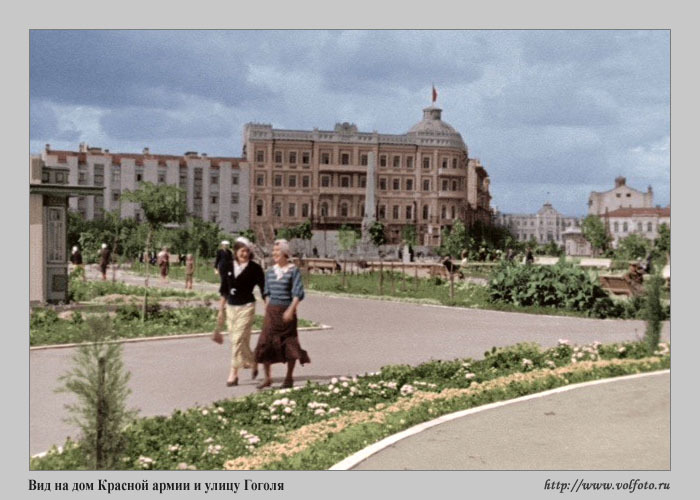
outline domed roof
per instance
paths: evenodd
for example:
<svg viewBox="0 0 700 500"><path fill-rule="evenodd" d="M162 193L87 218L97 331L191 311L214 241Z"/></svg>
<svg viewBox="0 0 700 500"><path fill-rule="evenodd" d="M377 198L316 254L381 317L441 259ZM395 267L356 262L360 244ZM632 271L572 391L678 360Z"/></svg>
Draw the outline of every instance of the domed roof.
<svg viewBox="0 0 700 500"><path fill-rule="evenodd" d="M412 127L409 131L407 135L434 136L445 136L456 139L463 145L464 143L460 134L449 124L441 120L441 115L442 109L432 106L423 109L423 119Z"/></svg>

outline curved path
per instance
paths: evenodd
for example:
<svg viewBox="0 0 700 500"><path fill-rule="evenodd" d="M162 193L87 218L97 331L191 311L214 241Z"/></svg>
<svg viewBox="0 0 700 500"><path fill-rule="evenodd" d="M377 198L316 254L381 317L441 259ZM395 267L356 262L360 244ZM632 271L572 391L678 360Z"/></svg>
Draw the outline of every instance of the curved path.
<svg viewBox="0 0 700 500"><path fill-rule="evenodd" d="M664 371L617 379L611 379L572 386L511 402L504 405L476 412L430 427L391 444L360 461L348 459L342 469L365 470L670 470L670 372Z"/></svg>
<svg viewBox="0 0 700 500"><path fill-rule="evenodd" d="M641 338L645 329L642 321L599 320L441 307L367 299L345 298L308 294L299 309L300 317L331 326L332 329L299 333L301 344L309 353L313 363L296 369L297 384L309 380L326 380L332 376L361 374L374 371L387 364L415 364L432 359L479 358L490 348L531 340L545 346L554 346L561 337L573 343L612 342ZM244 395L255 391L255 383L244 374L238 387L225 387L230 357L228 342L218 346L207 338L175 338L124 344L125 366L131 373L129 405L140 410L140 416L168 414L175 409L210 403L227 397ZM34 350L30 351L30 454L45 451L51 444L62 444L67 436L76 436L76 429L62 421L67 414L63 406L72 400L70 395L55 392L58 377L69 369L73 348ZM117 279L134 284L143 284L143 279L120 271ZM281 382L282 368L277 365L272 368L276 382ZM198 284L199 289L216 290L216 285ZM666 322L662 336L669 338L669 326ZM173 282L169 286L182 288L182 282ZM158 286L158 279L151 278L151 284Z"/></svg>

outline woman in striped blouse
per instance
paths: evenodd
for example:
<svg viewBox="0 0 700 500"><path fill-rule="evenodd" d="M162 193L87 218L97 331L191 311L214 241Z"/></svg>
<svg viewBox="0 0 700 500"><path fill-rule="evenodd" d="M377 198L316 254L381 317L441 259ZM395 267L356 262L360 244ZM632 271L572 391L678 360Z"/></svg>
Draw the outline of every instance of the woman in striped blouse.
<svg viewBox="0 0 700 500"><path fill-rule="evenodd" d="M271 363L287 363L287 372L282 387L288 388L293 386L293 372L297 360L303 365L310 362L307 352L301 348L298 340L296 311L299 303L304 297L304 293L300 271L289 259L290 254L288 241L284 240L276 240L273 249L273 258L275 265L268 270L265 276L265 288L263 295L266 301L266 308L263 329L260 335L255 351L255 361L263 364L265 378L257 388L261 389L272 385L271 370Z"/></svg>

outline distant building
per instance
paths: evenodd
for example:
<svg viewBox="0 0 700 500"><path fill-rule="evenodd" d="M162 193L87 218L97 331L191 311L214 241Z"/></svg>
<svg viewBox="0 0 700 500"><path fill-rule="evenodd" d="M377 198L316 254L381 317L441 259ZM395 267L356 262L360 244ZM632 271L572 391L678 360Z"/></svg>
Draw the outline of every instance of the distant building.
<svg viewBox="0 0 700 500"><path fill-rule="evenodd" d="M615 188L604 192L591 192L588 203L589 207L589 215L603 216L607 210L609 212L621 208L649 208L653 207L653 194L651 186L649 186L647 192L638 191L626 185L626 178L620 176L615 179Z"/></svg>
<svg viewBox="0 0 700 500"><path fill-rule="evenodd" d="M251 225L261 242L270 242L276 229L296 225L310 218L315 229L338 229L342 224L359 228L364 217L368 164L371 151L376 159L375 184L376 220L384 224L389 243L400 243L402 227L416 225L419 244L433 246L440 245L441 231L459 219L470 225L478 220L491 224L491 216L488 174L478 160L469 158L467 147L461 136L452 126L441 120L441 109L431 106L423 109L423 119L404 134L382 134L375 132L360 132L355 124L337 123L333 130L315 130L309 131L274 129L268 124L247 123L244 129L244 154L251 167Z"/></svg>
<svg viewBox="0 0 700 500"><path fill-rule="evenodd" d="M140 153L111 153L107 150L81 143L77 151L52 150L48 144L41 154L41 159L47 167L64 169L69 185L75 186L100 187L104 192L97 195L82 195L69 200L70 209L79 212L88 220L101 217L104 211L119 210L122 218L133 217L142 221L143 215L138 203L122 202L121 193L126 190L135 190L142 181L178 186L185 190L188 212L207 221L216 222L226 231L233 233L249 228L249 170L245 161L236 157L209 157L204 153L188 152L181 156L171 155L151 154L147 147Z"/></svg>
<svg viewBox="0 0 700 500"><path fill-rule="evenodd" d="M104 188L100 187L80 186L69 184L69 168L47 166L39 157L33 157L30 161L29 210L30 248L30 304L42 304L48 302L68 302L68 261L66 237L67 225L67 210L69 201L78 196L101 196Z"/></svg>
<svg viewBox="0 0 700 500"><path fill-rule="evenodd" d="M670 229L671 221L671 211L670 206L663 208L619 208L609 212L602 217L613 240L612 244L616 249L620 240L632 234L637 234L652 241L658 237L658 229L661 224L666 224Z"/></svg>
<svg viewBox="0 0 700 500"><path fill-rule="evenodd" d="M559 245L565 244L562 238L564 231L568 228L577 228L581 225L578 217L565 216L558 212L551 204L547 202L534 214L513 214L497 213L495 217L496 223L508 229L516 240L526 242L533 239L539 244L546 244L553 241Z"/></svg>
<svg viewBox="0 0 700 500"><path fill-rule="evenodd" d="M564 245L565 253L568 256L590 256L594 253L592 247L589 241L584 238L580 227L576 226L570 226L562 234L562 241Z"/></svg>

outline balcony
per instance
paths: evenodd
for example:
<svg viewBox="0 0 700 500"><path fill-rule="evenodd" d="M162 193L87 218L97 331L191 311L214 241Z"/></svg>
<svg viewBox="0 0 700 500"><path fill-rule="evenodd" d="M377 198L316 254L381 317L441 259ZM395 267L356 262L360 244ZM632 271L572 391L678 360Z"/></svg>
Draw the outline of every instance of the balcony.
<svg viewBox="0 0 700 500"><path fill-rule="evenodd" d="M360 165L352 164L347 165L335 164L319 164L319 172L335 172L358 173L366 173L368 167Z"/></svg>

